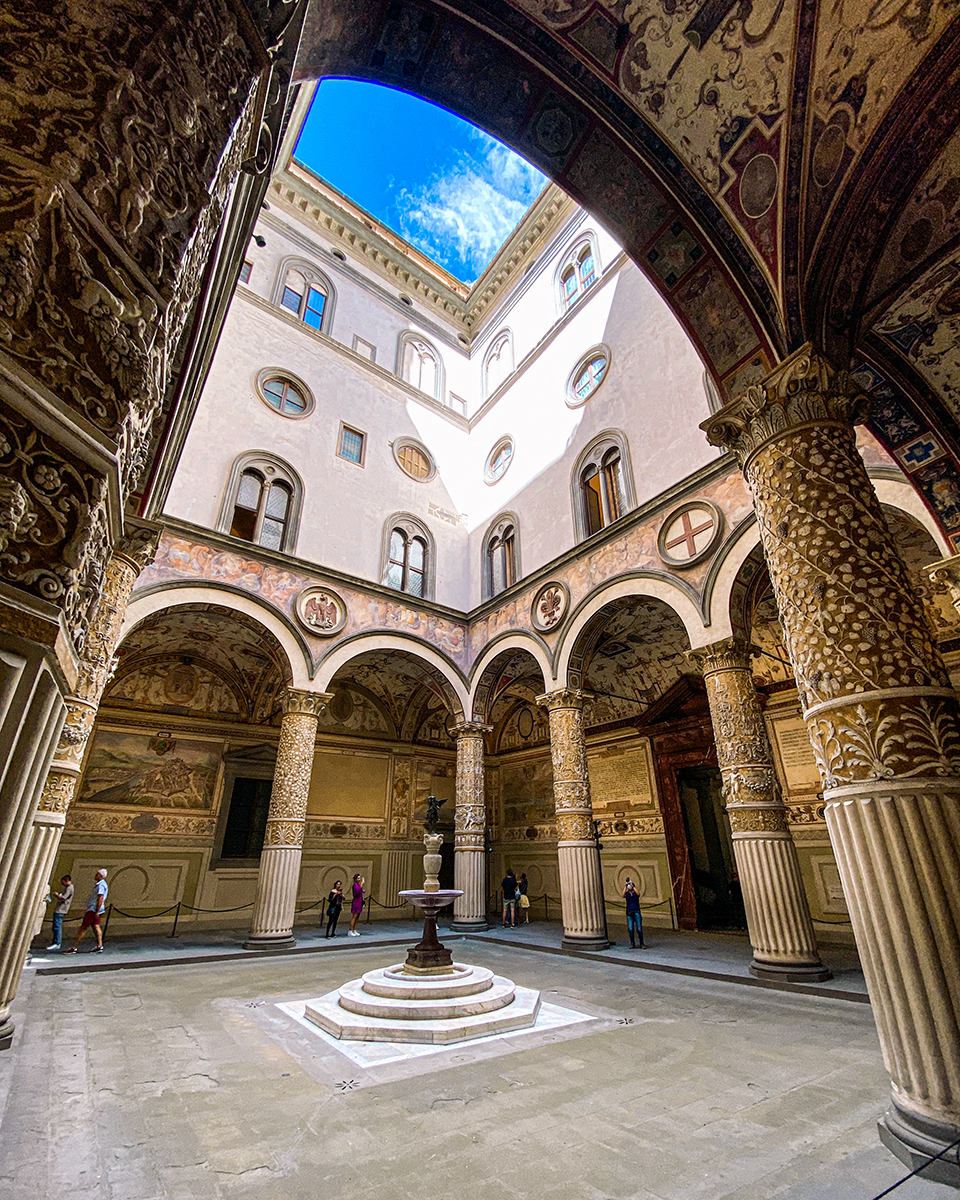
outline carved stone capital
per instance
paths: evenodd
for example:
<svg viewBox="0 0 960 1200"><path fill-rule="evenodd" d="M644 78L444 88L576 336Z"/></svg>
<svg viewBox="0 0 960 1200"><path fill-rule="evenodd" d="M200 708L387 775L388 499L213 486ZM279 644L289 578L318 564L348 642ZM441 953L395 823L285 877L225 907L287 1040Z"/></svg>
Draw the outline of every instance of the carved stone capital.
<svg viewBox="0 0 960 1200"><path fill-rule="evenodd" d="M808 342L788 358L762 382L751 386L737 399L701 424L711 444L733 451L744 469L753 455L766 444L807 425L832 422L850 426L864 421L869 414L870 400L846 371L839 371Z"/></svg>
<svg viewBox="0 0 960 1200"><path fill-rule="evenodd" d="M493 726L476 722L469 722L465 721L454 726L450 731L453 736L457 739L468 739L473 738L482 739L485 734L492 731Z"/></svg>
<svg viewBox="0 0 960 1200"><path fill-rule="evenodd" d="M932 583L946 587L949 593L951 602L956 610L960 613L960 555L955 555L926 566L923 569Z"/></svg>
<svg viewBox="0 0 960 1200"><path fill-rule="evenodd" d="M154 560L163 528L155 523L127 518L125 521L125 530L123 535L114 546L113 551L114 556L125 559L138 575Z"/></svg>
<svg viewBox="0 0 960 1200"><path fill-rule="evenodd" d="M280 697L280 705L283 715L300 714L319 719L333 695L332 693L318 693L306 691L301 689L287 688Z"/></svg>
<svg viewBox="0 0 960 1200"><path fill-rule="evenodd" d="M568 688L561 688L552 692L543 694L535 698L539 706L547 708L551 712L558 709L582 709L589 695L580 689Z"/></svg>
<svg viewBox="0 0 960 1200"><path fill-rule="evenodd" d="M757 652L755 647L744 638L733 636L721 640L708 646L687 651L685 656L690 663L698 668L705 677L717 671L732 670L751 671L751 657Z"/></svg>

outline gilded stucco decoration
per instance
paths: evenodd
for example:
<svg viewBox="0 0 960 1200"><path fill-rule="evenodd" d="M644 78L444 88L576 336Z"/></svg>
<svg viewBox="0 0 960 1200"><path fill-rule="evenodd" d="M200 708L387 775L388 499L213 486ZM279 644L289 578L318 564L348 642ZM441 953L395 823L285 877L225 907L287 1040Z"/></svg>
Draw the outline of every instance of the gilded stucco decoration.
<svg viewBox="0 0 960 1200"><path fill-rule="evenodd" d="M591 841L594 834L589 775L584 737L584 693L576 689L562 689L538 697L538 702L549 710L553 783L558 843Z"/></svg>
<svg viewBox="0 0 960 1200"><path fill-rule="evenodd" d="M476 723L463 723L456 726L453 731L457 739L457 758L455 824L456 846L483 849L486 826L486 807L484 789L484 736L492 727Z"/></svg>
<svg viewBox="0 0 960 1200"><path fill-rule="evenodd" d="M303 590L296 599L295 612L300 623L312 633L318 636L327 637L333 636L342 630L347 620L347 611L345 603L338 594L329 589L314 587Z"/></svg>

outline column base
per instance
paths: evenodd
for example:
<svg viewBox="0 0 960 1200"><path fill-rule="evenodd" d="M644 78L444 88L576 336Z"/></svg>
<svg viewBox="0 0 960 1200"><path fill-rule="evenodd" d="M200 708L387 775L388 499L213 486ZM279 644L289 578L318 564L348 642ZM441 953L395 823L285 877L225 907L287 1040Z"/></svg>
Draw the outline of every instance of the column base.
<svg viewBox="0 0 960 1200"><path fill-rule="evenodd" d="M460 921L455 919L449 927L451 932L464 933L482 932L491 929L490 923L485 920L473 920L467 919Z"/></svg>
<svg viewBox="0 0 960 1200"><path fill-rule="evenodd" d="M0 1052L10 1049L15 1031L15 1024L8 1019L0 1023Z"/></svg>
<svg viewBox="0 0 960 1200"><path fill-rule="evenodd" d="M586 950L590 951L603 950L611 947L614 943L602 936L578 936L565 934L561 943L561 948L567 950Z"/></svg>
<svg viewBox="0 0 960 1200"><path fill-rule="evenodd" d="M960 1130L955 1126L933 1121L905 1111L892 1102L891 1106L878 1123L879 1139L898 1159L912 1170L919 1170L919 1177L960 1189L960 1147L955 1147L942 1158L925 1166L932 1157L942 1152L960 1137Z"/></svg>
<svg viewBox="0 0 960 1200"><path fill-rule="evenodd" d="M291 935L270 936L252 935L241 946L245 949L255 950L262 949L288 949L297 946L295 938Z"/></svg>
<svg viewBox="0 0 960 1200"><path fill-rule="evenodd" d="M758 978L790 982L807 983L824 981L832 978L832 972L821 963L815 964L777 964L758 961L754 959L749 966L750 973Z"/></svg>

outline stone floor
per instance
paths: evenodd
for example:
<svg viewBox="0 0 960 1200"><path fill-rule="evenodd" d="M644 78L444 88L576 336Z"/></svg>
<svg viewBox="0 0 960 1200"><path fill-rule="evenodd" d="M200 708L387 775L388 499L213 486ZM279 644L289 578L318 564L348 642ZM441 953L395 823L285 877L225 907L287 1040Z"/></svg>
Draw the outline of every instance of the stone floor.
<svg viewBox="0 0 960 1200"><path fill-rule="evenodd" d="M868 1005L844 999L762 989L696 975L637 969L615 959L573 958L499 940L471 940L468 959L542 991L544 1000L593 1019L363 1067L277 1005L313 997L366 970L401 957L397 948L361 939L340 951L144 966L108 971L27 972L14 1014L20 1028L13 1050L0 1058L0 1196L28 1200L61 1196L108 1200L186 1200L213 1197L289 1200L332 1196L348 1200L486 1200L601 1200L734 1200L870 1200L906 1172L877 1142L875 1124L888 1088ZM892 1193L896 1200L949 1200L954 1191L913 1179Z"/></svg>

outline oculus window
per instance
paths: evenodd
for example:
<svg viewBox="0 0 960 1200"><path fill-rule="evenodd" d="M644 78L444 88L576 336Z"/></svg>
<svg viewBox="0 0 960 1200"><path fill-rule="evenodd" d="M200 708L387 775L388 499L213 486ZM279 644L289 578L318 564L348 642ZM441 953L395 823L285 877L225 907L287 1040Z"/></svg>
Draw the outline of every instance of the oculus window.
<svg viewBox="0 0 960 1200"><path fill-rule="evenodd" d="M426 449L418 443L410 441L397 442L394 447L394 455L399 466L408 476L418 481L425 481L431 478L435 472L435 467L431 457Z"/></svg>
<svg viewBox="0 0 960 1200"><path fill-rule="evenodd" d="M577 407L585 402L594 394L606 377L609 365L609 352L605 347L601 346L593 349L578 362L568 382L566 400L569 407Z"/></svg>
<svg viewBox="0 0 960 1200"><path fill-rule="evenodd" d="M512 437L504 437L499 440L491 451L486 461L484 475L487 483L494 483L503 477L511 464L514 452L514 445Z"/></svg>
<svg viewBox="0 0 960 1200"><path fill-rule="evenodd" d="M293 418L306 416L313 410L313 399L308 389L300 382L283 375L264 372L258 380L258 391L265 403L282 415Z"/></svg>

